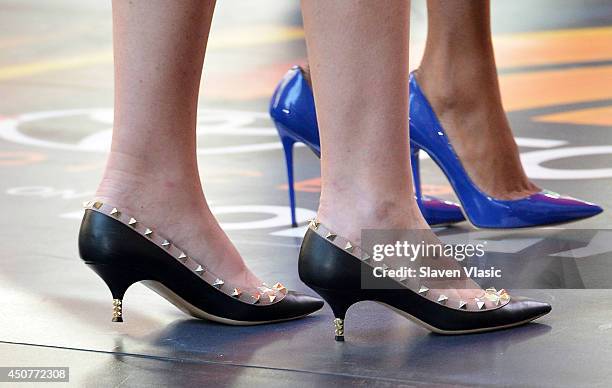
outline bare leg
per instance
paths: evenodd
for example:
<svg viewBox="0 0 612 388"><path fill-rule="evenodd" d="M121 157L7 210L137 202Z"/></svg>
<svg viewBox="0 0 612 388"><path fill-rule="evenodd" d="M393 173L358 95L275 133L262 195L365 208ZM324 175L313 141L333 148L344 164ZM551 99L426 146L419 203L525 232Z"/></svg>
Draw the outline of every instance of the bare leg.
<svg viewBox="0 0 612 388"><path fill-rule="evenodd" d="M194 258L225 279L247 286L260 285L259 280L252 274L211 213L203 193L197 167L195 126L199 85L207 40L215 2L206 0L184 0L179 2L159 0L114 0L113 6L115 73L115 116L112 147L103 179L97 191L97 198L121 208L169 238Z"/></svg>
<svg viewBox="0 0 612 388"><path fill-rule="evenodd" d="M502 105L491 37L489 0L450 1L438 0L428 0L428 33L426 49L421 65L417 73L417 79L432 105L469 175L484 192L501 199L516 199L538 191L537 187L527 179L520 161L518 150Z"/></svg>
<svg viewBox="0 0 612 388"><path fill-rule="evenodd" d="M360 229L370 227L415 226L427 228L414 199L410 171L408 148L408 82L409 3L404 0L393 0L382 6L374 1L312 1L302 1L302 6L310 66L320 130L322 154L322 190L318 217L332 228L343 231L353 240L359 239Z"/></svg>
<svg viewBox="0 0 612 388"><path fill-rule="evenodd" d="M321 138L322 162L322 189L318 217L327 226L353 241L359 242L361 229L424 229L432 241L437 241L418 209L413 192L408 143L408 88L409 2L404 0L391 0L384 3L366 0L335 1L303 0L302 6L310 66ZM474 288L446 291L447 296L462 298L479 296L483 293L475 284L467 282Z"/></svg>

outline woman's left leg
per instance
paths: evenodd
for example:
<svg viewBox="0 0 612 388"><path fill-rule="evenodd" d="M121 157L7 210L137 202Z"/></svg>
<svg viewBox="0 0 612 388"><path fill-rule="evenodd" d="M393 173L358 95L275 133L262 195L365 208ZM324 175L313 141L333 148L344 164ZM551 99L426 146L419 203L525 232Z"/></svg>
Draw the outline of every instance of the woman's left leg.
<svg viewBox="0 0 612 388"><path fill-rule="evenodd" d="M481 190L498 199L518 199L540 190L528 179L521 164L518 149L502 105L490 28L490 0L449 1L439 0L428 0L428 32L425 53L420 66L416 73L416 77L448 135L456 152L471 178Z"/></svg>

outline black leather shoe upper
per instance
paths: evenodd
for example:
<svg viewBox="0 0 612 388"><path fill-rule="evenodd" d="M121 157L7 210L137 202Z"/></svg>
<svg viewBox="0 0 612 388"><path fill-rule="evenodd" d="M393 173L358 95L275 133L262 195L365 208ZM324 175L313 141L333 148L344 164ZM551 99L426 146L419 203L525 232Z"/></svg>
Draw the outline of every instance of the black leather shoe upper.
<svg viewBox="0 0 612 388"><path fill-rule="evenodd" d="M134 282L142 280L152 280L160 283L187 302L210 315L228 320L244 323L257 323L289 319L307 315L323 307L323 300L289 291L278 302L246 303L221 291L205 281L195 272L184 265L162 248L124 223L108 215L91 209L87 209L81 225L79 237L79 250L81 258L103 277L108 284L123 276L127 279L124 289Z"/></svg>
<svg viewBox="0 0 612 388"><path fill-rule="evenodd" d="M549 312L552 308L549 304L521 297L512 297L508 303L500 307L481 311L467 311L449 307L426 298L407 288L397 288L397 282L389 278L373 278L372 268L353 255L335 245L309 228L306 234L301 249L298 267L301 280L321 294L332 307L337 317L343 318L346 310L352 304L362 300L369 300L381 302L408 314L426 324L435 331L443 333L457 333L490 330L525 323ZM362 276L369 276L368 285L377 284L381 287L362 288Z"/></svg>

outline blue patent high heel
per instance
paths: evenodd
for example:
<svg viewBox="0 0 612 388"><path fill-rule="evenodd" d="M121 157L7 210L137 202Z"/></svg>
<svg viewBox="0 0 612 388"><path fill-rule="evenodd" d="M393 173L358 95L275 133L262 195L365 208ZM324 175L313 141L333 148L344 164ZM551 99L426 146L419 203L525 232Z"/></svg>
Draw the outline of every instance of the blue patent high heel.
<svg viewBox="0 0 612 388"><path fill-rule="evenodd" d="M276 88L270 103L270 115L278 131L284 150L287 167L289 195L291 209L292 225L297 226L295 211L295 196L293 170L293 145L297 142L303 143L320 158L320 144L314 99L310 85L304 77L300 67L294 66L284 77ZM460 222L465 220L461 209L457 204L421 194L419 186L418 204L424 217L430 225L446 225Z"/></svg>
<svg viewBox="0 0 612 388"><path fill-rule="evenodd" d="M493 198L480 190L471 179L463 167L435 113L418 84L414 72L410 76L410 131L413 166L414 170L417 198L420 194L418 172L418 152L423 149L433 159L446 175L461 203L466 216L474 226L484 228L518 228L563 223L593 216L602 212L602 208L594 204L545 190L517 200L502 200Z"/></svg>

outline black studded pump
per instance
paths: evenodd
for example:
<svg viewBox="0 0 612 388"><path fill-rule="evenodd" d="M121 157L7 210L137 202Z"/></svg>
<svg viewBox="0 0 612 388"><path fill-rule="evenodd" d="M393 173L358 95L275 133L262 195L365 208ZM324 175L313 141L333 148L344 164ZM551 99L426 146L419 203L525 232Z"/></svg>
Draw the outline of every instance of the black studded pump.
<svg viewBox="0 0 612 388"><path fill-rule="evenodd" d="M366 300L379 302L421 325L433 332L441 334L463 334L481 332L512 327L524 324L548 313L552 309L549 304L521 297L510 296L505 290L487 289L479 297L468 300L456 300L443 294L439 289L431 289L425 284L413 284L413 281L390 278L374 278L373 269L380 264L372 259L371 255L355 244L332 231L316 220L312 220L301 245L299 261L299 272L301 280L323 297L330 304L335 316L334 322L335 340L344 341L344 327L346 312L355 303ZM366 283L377 287L361 287Z"/></svg>
<svg viewBox="0 0 612 388"><path fill-rule="evenodd" d="M280 283L269 286L265 283L255 289L247 289L235 284L228 284L170 241L112 205L97 201L84 203L85 213L79 233L79 253L85 264L100 276L110 289L113 299L112 322L123 322L123 298L127 289L136 282L142 282L186 313L198 318L207 319L226 324L239 325L262 324L293 319L305 316L320 309L324 302L313 297L289 291Z"/></svg>

